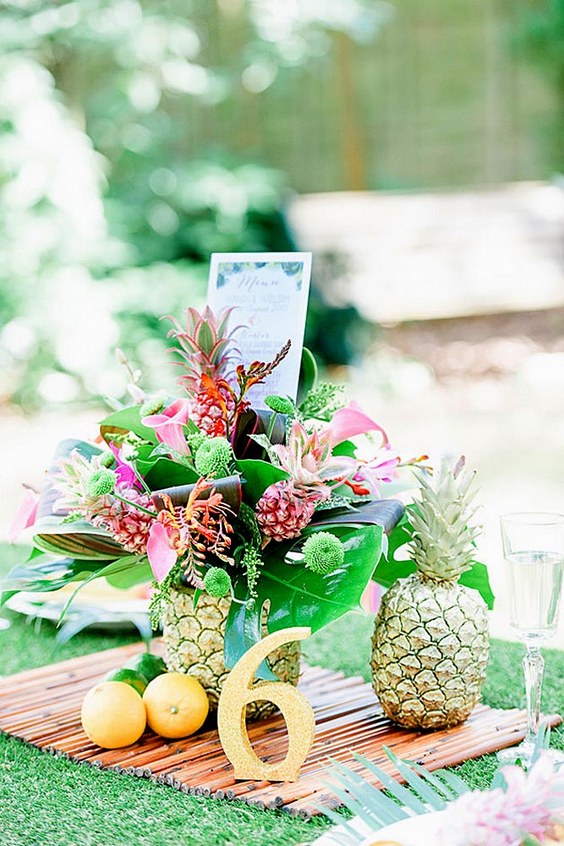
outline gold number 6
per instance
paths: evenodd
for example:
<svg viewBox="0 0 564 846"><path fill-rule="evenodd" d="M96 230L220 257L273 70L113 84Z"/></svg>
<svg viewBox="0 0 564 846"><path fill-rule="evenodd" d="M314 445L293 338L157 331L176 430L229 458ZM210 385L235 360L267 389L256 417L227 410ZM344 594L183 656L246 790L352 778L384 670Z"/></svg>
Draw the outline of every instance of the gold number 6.
<svg viewBox="0 0 564 846"><path fill-rule="evenodd" d="M224 683L218 706L218 731L225 754L235 769L235 779L283 781L296 781L299 776L300 768L308 754L314 739L315 723L313 709L304 695L288 683L262 681L253 686L254 675L261 662L275 649L288 642L305 639L311 635L311 629L306 627L297 627L281 630L267 636L248 650L231 671ZM283 761L270 764L260 760L253 750L246 729L246 705L257 700L271 702L278 706L286 722L288 734L288 753Z"/></svg>

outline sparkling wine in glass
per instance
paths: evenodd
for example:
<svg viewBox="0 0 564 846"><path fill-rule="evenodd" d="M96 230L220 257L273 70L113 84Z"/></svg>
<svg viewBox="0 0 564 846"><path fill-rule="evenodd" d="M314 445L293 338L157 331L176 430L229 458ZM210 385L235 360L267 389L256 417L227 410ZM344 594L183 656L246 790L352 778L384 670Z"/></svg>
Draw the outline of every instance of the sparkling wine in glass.
<svg viewBox="0 0 564 846"><path fill-rule="evenodd" d="M527 733L524 742L515 748L501 751L498 756L504 763L520 760L525 766L529 765L534 751L540 723L540 704L544 663L539 647L556 633L564 574L564 514L522 512L503 515L500 520L504 556L508 581L510 612L510 623L519 638L526 644L526 654L523 661L527 699Z"/></svg>

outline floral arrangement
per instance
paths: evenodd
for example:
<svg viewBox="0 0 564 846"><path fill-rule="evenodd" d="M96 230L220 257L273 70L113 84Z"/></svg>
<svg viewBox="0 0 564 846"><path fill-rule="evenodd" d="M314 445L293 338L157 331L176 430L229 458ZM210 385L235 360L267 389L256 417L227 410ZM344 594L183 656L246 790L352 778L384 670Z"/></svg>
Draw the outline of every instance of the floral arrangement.
<svg viewBox="0 0 564 846"><path fill-rule="evenodd" d="M253 388L266 382L288 353L289 341L272 360L243 366L237 346L238 327L230 328L231 309L220 314L188 308L184 325L173 319L171 331L183 395L171 398L162 393L147 396L139 386L140 376L121 355L131 375L130 392L135 404L119 408L102 421L97 442L63 441L38 500L28 491L19 519L33 537L34 550L29 561L13 569L4 586L3 600L19 590L53 590L76 580L79 587L100 575L121 588L154 579L151 615L156 625L174 587L181 585L212 596L233 598L225 634L225 659L228 667L261 635L262 617L268 607L270 630L304 624L316 630L357 606L371 578L388 585L397 574L382 555L387 533L401 520L404 508L398 501L380 498L402 465L383 428L353 403L345 404L340 387L318 382L314 359L304 351L301 388L297 403L285 396L266 396L266 409L253 408ZM366 436L372 452L361 459L351 438Z"/></svg>
<svg viewBox="0 0 564 846"><path fill-rule="evenodd" d="M409 786L409 791L376 765L359 755L354 756L388 789L388 797L355 771L334 763L330 787L357 816L345 823L341 816L332 811L326 813L337 825L337 829L320 838L319 845L325 842L362 846L396 843L400 846L429 843L445 846L543 846L564 842L564 769L555 764L549 751L538 749L528 773L516 765L506 766L497 771L490 790L473 790L456 774L447 770L439 770L432 774L420 765L400 759L391 750L384 747L385 753Z"/></svg>

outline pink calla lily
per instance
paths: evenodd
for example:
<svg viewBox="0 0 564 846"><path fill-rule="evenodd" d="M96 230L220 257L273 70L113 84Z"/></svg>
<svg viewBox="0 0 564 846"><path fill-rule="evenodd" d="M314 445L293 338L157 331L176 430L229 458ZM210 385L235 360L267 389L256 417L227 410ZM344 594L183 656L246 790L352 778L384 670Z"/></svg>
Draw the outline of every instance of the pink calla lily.
<svg viewBox="0 0 564 846"><path fill-rule="evenodd" d="M160 413L150 415L141 419L144 426L154 429L159 442L171 447L176 452L183 455L189 454L189 450L184 433L184 427L189 418L190 402L186 399L178 399Z"/></svg>
<svg viewBox="0 0 564 846"><path fill-rule="evenodd" d="M8 531L8 539L10 543L14 543L23 530L34 524L36 519L39 501L39 495L33 490L26 488L17 510Z"/></svg>
<svg viewBox="0 0 564 846"><path fill-rule="evenodd" d="M167 576L177 560L177 553L175 548L171 544L172 539L168 530L161 522L155 521L150 528L147 544L147 556L156 581L160 584Z"/></svg>
<svg viewBox="0 0 564 846"><path fill-rule="evenodd" d="M389 441L388 437L384 429L365 413L356 402L350 402L348 406L337 411L329 424L328 428L333 446L339 444L348 439L357 435L368 433L370 431L379 431L383 439L383 445L387 445Z"/></svg>

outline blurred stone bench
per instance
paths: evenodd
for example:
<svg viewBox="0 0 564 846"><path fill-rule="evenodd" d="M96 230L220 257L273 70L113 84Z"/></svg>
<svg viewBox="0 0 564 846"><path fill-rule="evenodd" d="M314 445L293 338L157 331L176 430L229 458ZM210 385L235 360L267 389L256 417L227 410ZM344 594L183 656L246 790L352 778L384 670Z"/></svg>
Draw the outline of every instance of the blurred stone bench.
<svg viewBox="0 0 564 846"><path fill-rule="evenodd" d="M415 320L534 310L564 306L564 187L558 184L516 183L479 189L412 194L344 192L300 196L291 203L289 214L300 248L311 250L317 255L332 254L344 258L347 279L332 296L350 300L370 320L386 324Z"/></svg>

